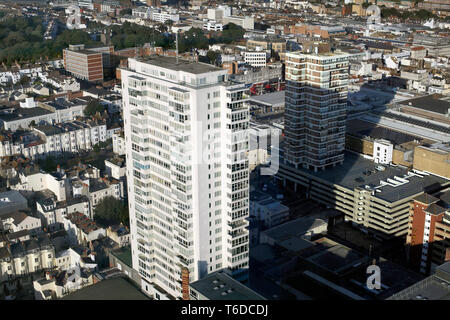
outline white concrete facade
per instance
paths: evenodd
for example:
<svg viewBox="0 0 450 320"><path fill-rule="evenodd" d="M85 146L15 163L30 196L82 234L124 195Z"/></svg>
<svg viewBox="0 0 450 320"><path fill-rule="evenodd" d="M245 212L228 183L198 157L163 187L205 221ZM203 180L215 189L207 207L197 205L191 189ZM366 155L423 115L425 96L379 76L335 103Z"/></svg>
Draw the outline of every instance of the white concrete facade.
<svg viewBox="0 0 450 320"><path fill-rule="evenodd" d="M228 71L203 64L183 61L177 66L174 58L159 58L152 61L129 60L129 69L121 69L123 91L127 170L133 267L140 273L150 292L162 287L164 292L158 291L160 297L181 297L181 266L188 268L191 281L196 281L211 272L224 268L231 268L237 276L246 277L248 266L248 233L247 227L249 186L248 165L248 133L249 113L243 93L246 88L240 85L230 86L225 82Z"/></svg>

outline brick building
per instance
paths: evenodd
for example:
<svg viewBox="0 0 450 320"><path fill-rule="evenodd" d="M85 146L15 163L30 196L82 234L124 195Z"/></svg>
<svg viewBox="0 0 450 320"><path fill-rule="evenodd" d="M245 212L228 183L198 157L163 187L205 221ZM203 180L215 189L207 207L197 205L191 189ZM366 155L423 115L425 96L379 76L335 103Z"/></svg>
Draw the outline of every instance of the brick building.
<svg viewBox="0 0 450 320"><path fill-rule="evenodd" d="M82 43L81 45L69 45L69 48L63 50L64 66L66 71L70 72L71 74L80 79L95 82L103 81L104 69L109 67L111 63L110 57L114 52L114 46L107 46L85 49L85 47Z"/></svg>

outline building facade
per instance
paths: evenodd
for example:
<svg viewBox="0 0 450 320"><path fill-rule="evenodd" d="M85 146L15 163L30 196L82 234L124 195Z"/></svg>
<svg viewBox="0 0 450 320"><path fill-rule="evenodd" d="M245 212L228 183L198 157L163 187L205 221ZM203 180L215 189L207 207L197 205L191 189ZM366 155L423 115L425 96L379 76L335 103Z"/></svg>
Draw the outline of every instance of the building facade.
<svg viewBox="0 0 450 320"><path fill-rule="evenodd" d="M331 53L315 54L287 53L286 80L285 129L287 146L285 159L296 167L300 165L316 170L342 163L344 159L346 110L347 106L348 56L345 54Z"/></svg>
<svg viewBox="0 0 450 320"><path fill-rule="evenodd" d="M114 47L110 46L85 49L84 45L70 45L69 48L63 50L64 65L65 69L77 78L94 82L103 81L103 70L106 65L109 64L109 56L114 53Z"/></svg>
<svg viewBox="0 0 450 320"><path fill-rule="evenodd" d="M229 268L237 279L246 280L248 270L248 237L247 222L249 201L248 142L249 111L245 101L245 86L227 83L227 71L207 64L185 61L170 57L155 57L145 60L129 59L129 69L121 69L123 93L127 171L130 217L130 225L133 266L142 277L142 289L157 299L182 298L181 269L187 268L191 283L221 268Z"/></svg>
<svg viewBox="0 0 450 320"><path fill-rule="evenodd" d="M427 274L441 264L450 260L450 189L438 197L425 193L413 199L410 208L409 227L406 242L409 252L409 261L411 266L423 274Z"/></svg>

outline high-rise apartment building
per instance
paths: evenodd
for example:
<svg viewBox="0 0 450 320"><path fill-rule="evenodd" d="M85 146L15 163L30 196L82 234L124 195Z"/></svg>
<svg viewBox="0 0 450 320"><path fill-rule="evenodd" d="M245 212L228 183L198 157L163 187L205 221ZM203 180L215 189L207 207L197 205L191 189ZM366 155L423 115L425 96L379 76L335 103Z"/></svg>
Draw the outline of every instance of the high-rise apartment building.
<svg viewBox="0 0 450 320"><path fill-rule="evenodd" d="M433 270L437 266L445 262L450 260L450 189L434 195L436 196L425 193L415 198L411 203L408 231L406 242L409 249L409 262L412 267L422 273L426 274Z"/></svg>
<svg viewBox="0 0 450 320"><path fill-rule="evenodd" d="M348 54L334 52L305 54L297 52L286 53L286 78L285 129L286 141L285 160L296 167L301 166L316 170L342 163L344 159L345 129L348 85Z"/></svg>
<svg viewBox="0 0 450 320"><path fill-rule="evenodd" d="M182 60L171 57L154 56L146 59L129 59L128 68L121 69L124 115L124 126L126 150L132 256L133 266L142 277L142 288L156 299L182 298L182 273L185 280L188 269L190 282L200 279L212 272L225 268L229 269L237 280L245 280L248 276L248 223L246 219L249 213L249 173L248 164L249 139L248 135L249 111L245 102L245 86L228 83L227 71L207 64Z"/></svg>

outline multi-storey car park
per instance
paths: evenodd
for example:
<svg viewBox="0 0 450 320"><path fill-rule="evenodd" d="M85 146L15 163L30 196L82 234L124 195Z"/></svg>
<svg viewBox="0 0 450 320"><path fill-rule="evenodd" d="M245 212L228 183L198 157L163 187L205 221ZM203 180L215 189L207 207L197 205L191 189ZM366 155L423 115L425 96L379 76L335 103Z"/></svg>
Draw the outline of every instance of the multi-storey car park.
<svg viewBox="0 0 450 320"><path fill-rule="evenodd" d="M381 165L354 153L346 152L343 165L316 172L301 167L297 168L280 164L278 177L285 181L287 180L305 188L310 198L320 203L338 210L344 213L346 221L350 221L355 225L381 239L387 239L407 235L408 227L410 204L413 198L426 192L435 192L450 185L450 180L434 175L416 170L408 170L405 166Z"/></svg>

